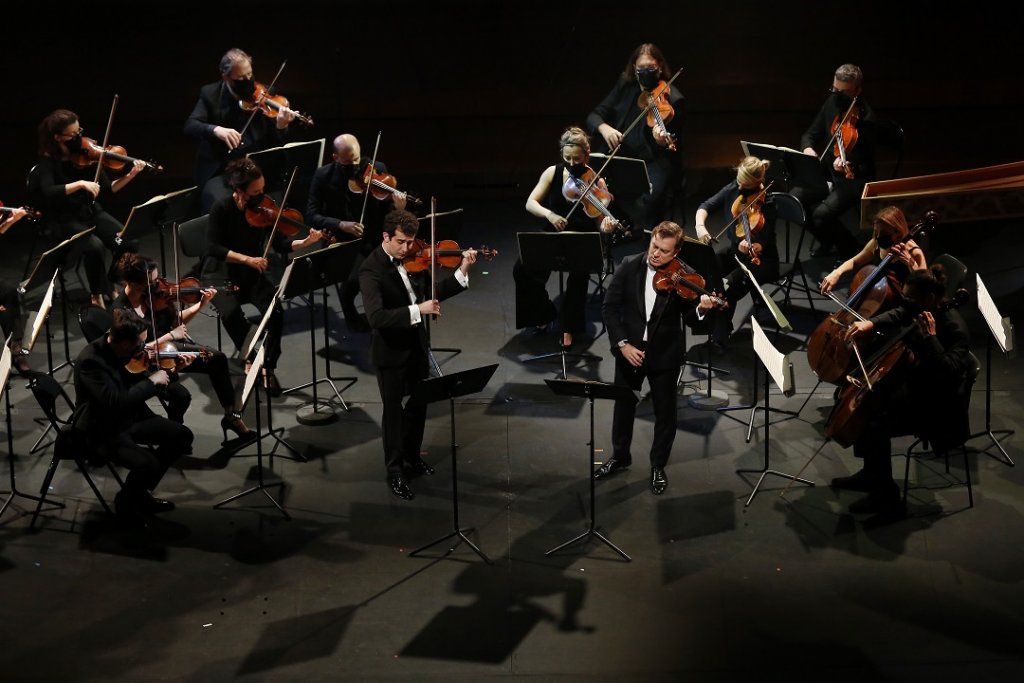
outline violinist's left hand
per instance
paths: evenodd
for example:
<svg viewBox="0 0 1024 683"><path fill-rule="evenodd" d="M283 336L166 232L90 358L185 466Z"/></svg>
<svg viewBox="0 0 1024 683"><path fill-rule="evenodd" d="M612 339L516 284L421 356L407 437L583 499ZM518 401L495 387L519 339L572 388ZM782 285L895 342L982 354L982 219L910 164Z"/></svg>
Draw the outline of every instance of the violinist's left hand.
<svg viewBox="0 0 1024 683"><path fill-rule="evenodd" d="M294 119L295 115L293 111L285 107L284 107L279 110L275 118L277 129L285 129Z"/></svg>
<svg viewBox="0 0 1024 683"><path fill-rule="evenodd" d="M702 316L715 307L715 303L711 296L702 293L697 309Z"/></svg>
<svg viewBox="0 0 1024 683"><path fill-rule="evenodd" d="M925 311L916 318L916 322L921 332L927 337L936 335L936 326L934 317L931 312Z"/></svg>
<svg viewBox="0 0 1024 683"><path fill-rule="evenodd" d="M126 174L129 178L133 178L137 175L147 167L146 162L140 159L135 159L132 164L132 168Z"/></svg>
<svg viewBox="0 0 1024 683"><path fill-rule="evenodd" d="M468 275L471 266L476 262L478 253L476 249L470 249L463 251L462 256L463 256L460 268L464 275Z"/></svg>
<svg viewBox="0 0 1024 683"><path fill-rule="evenodd" d="M201 308L207 304L213 299L217 292L217 288L209 287L201 290L201 298L199 302L200 308Z"/></svg>
<svg viewBox="0 0 1024 683"><path fill-rule="evenodd" d="M652 135L655 141L659 146L668 147L671 141L671 138L667 131L660 125L655 125L652 129Z"/></svg>
<svg viewBox="0 0 1024 683"><path fill-rule="evenodd" d="M310 229L308 234L297 246L293 245L293 249L300 249L317 243L326 238L324 234L320 229Z"/></svg>
<svg viewBox="0 0 1024 683"><path fill-rule="evenodd" d="M407 194L401 191L395 190L392 193L393 205L396 210L405 210L407 203Z"/></svg>
<svg viewBox="0 0 1024 683"><path fill-rule="evenodd" d="M750 242L746 240L741 240L738 245L738 250L743 254L749 254L750 250Z"/></svg>
<svg viewBox="0 0 1024 683"><path fill-rule="evenodd" d="M895 243L891 248L890 252L895 260L897 260L914 269L915 263L911 251L906 243Z"/></svg>
<svg viewBox="0 0 1024 683"><path fill-rule="evenodd" d="M618 222L610 217L604 217L600 224L600 230L602 233L609 234L615 231L618 226Z"/></svg>
<svg viewBox="0 0 1024 683"><path fill-rule="evenodd" d="M833 168L838 172L844 172L848 164L843 162L841 157L836 157L833 162Z"/></svg>

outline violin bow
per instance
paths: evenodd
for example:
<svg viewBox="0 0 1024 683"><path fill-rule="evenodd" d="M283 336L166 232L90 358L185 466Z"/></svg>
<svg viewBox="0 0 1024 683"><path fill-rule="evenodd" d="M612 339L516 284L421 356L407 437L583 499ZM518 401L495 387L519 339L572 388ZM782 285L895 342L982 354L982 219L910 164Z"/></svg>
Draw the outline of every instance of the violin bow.
<svg viewBox="0 0 1024 683"><path fill-rule="evenodd" d="M859 96L854 98L840 122L836 127L825 146L823 151L818 160L819 162L823 161L826 154L838 135L841 141L842 133L842 129L852 113L855 106L856 106Z"/></svg>
<svg viewBox="0 0 1024 683"><path fill-rule="evenodd" d="M119 95L115 94L112 104L104 136L99 154L94 182L99 183L103 165L103 158L108 144L114 116L119 99Z"/></svg>
<svg viewBox="0 0 1024 683"><path fill-rule="evenodd" d="M259 111L259 107L257 106L253 108L253 109L244 127L240 132L240 136L243 137L245 133ZM284 60L278 70L267 89L268 94L271 91L282 72L288 60Z"/></svg>
<svg viewBox="0 0 1024 683"><path fill-rule="evenodd" d="M586 186L581 195L570 208L566 216L567 221L576 208L589 193L592 187L601 179L603 171L611 161L617 154L621 145L621 141L606 157L604 162L596 173L594 179ZM622 139L625 139L628 134L639 122L643 120L654 103L654 98L650 98L648 104L626 129L622 134ZM666 86L670 86L683 72L683 68L681 66L674 75L667 81Z"/></svg>
<svg viewBox="0 0 1024 683"><path fill-rule="evenodd" d="M761 190L745 205L741 209L726 226L712 237L710 241L717 242L719 238L723 234L736 223L751 206L763 196L764 196L773 184L775 180L772 180Z"/></svg>
<svg viewBox="0 0 1024 683"><path fill-rule="evenodd" d="M431 283L431 300L436 300L436 269L437 251L436 247L437 243L436 236L436 198L431 196L431 257L430 261Z"/></svg>
<svg viewBox="0 0 1024 683"><path fill-rule="evenodd" d="M370 181L366 183L366 188L364 191L364 200L361 212L359 222L361 226L365 217L365 214L369 197L371 193L371 189L375 167L381 136L381 131L379 131L376 141L373 155L370 166Z"/></svg>
<svg viewBox="0 0 1024 683"><path fill-rule="evenodd" d="M297 165L293 169L287 186L276 215L274 223L265 245L262 257L267 258L285 206L289 194L295 177L297 172Z"/></svg>

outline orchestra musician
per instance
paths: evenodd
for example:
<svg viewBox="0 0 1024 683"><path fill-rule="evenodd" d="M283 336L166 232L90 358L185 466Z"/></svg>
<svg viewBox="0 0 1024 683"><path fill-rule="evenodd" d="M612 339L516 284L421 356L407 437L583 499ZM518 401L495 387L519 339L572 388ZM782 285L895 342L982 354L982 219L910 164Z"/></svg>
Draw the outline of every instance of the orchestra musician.
<svg viewBox="0 0 1024 683"><path fill-rule="evenodd" d="M85 269L92 303L105 308L104 297L112 298L112 284L117 280L113 265L122 252L139 248L135 240L126 240L119 245L117 236L125 226L104 209L98 199L121 190L147 166L145 161L136 158L124 174L112 180L103 166L94 161L88 166L83 149L88 142L83 138L83 128L76 113L65 109L57 109L48 114L38 126L38 142L39 158L27 177L28 195L31 202L40 212L59 240L64 240L85 229L95 227L95 231L86 238L77 241L72 249L71 259L81 255ZM112 253L112 260L109 270L105 263L104 247Z"/></svg>
<svg viewBox="0 0 1024 683"><path fill-rule="evenodd" d="M971 366L970 343L967 325L957 310L945 301L946 275L942 266L936 264L927 269L915 270L908 275L903 287L903 304L863 321L854 322L845 334L850 341L874 331L882 333L886 339L895 339L903 330L909 330L899 339L907 347L899 362L874 388L885 400L869 415L861 436L853 443L854 455L863 460L863 468L851 476L834 478L830 485L835 488L866 492L868 496L850 505L850 513L898 514L902 512L902 501L891 471L891 437L915 434L926 438L933 447L940 450L962 442L967 435L961 432L968 423L955 397Z"/></svg>
<svg viewBox="0 0 1024 683"><path fill-rule="evenodd" d="M581 180L588 172L593 173L588 164L590 152L590 142L585 130L572 125L563 132L559 141L561 162L546 168L527 199L526 209L531 215L545 220L547 229L556 231L593 232L599 231L608 234L615 230L616 222L609 216L590 217L582 205L570 213L573 202L564 196L563 189L571 177ZM513 266L516 302L516 329L532 327L540 331L545 331L556 316L556 307L549 297L546 287L551 271L526 266L520 257ZM586 272L570 272L567 277L561 309L562 347L569 348L573 342L573 335L582 332L585 327L586 292L590 275ZM592 190L602 190L607 195L607 187L600 178Z"/></svg>
<svg viewBox="0 0 1024 683"><path fill-rule="evenodd" d="M232 193L220 199L211 207L209 215L209 242L208 255L217 262L226 280L238 287L238 291L230 294L221 290L215 295L214 303L221 314L221 321L239 353L243 353L250 326L241 309L241 304L250 303L263 312L273 309L266 326L265 357L262 382L269 396L279 396L283 392L274 370L281 353L282 322L280 308L275 296L277 288L267 275L269 262L263 251L268 238L272 239L272 248L281 255L317 244L322 238L322 232L311 228L303 239L288 239L277 229L254 227L247 220L247 210L259 207L264 200L265 177L258 165L250 157L231 161L226 168L228 186Z"/></svg>
<svg viewBox="0 0 1024 683"><path fill-rule="evenodd" d="M858 205L865 184L875 179L875 152L878 130L875 113L862 97L863 81L862 69L854 64L844 64L836 69L828 98L801 137L801 150L807 155L824 158L831 187L825 195L802 187L795 187L792 193L801 201L807 213L806 229L818 240L818 246L811 253L811 257L828 256L835 249L841 259L846 260L856 254L860 247L857 239L843 224L841 219L848 210ZM837 154L833 131L836 124L841 123L848 111L847 131L856 133L855 143L845 150L846 166L843 165L841 155Z"/></svg>
<svg viewBox="0 0 1024 683"><path fill-rule="evenodd" d="M779 276L779 258L776 243L774 206L764 198L764 178L770 162L753 156L745 156L736 167L736 177L711 197L700 204L695 217L696 233L699 240L708 244L713 239L706 227L706 221L713 212L723 212L726 222L730 247L719 254L721 271L727 273L724 278L725 298L729 304L729 310L716 310L711 313L712 330L710 335L712 347L719 351L726 350L733 328L733 319L736 303L751 292L752 284L735 260L737 254L759 282L774 280ZM752 255L752 247L756 253L756 264Z"/></svg>
<svg viewBox="0 0 1024 683"><path fill-rule="evenodd" d="M220 80L201 87L197 101L184 126L184 134L198 142L194 171L194 182L200 190L200 214L208 214L216 200L232 193L224 174L229 161L249 153L283 145L288 141L290 124L294 119L294 112L284 108L272 119L260 114L258 109L244 110L240 103L252 101L256 85L253 74L252 57L241 49L231 48L223 55L219 63Z"/></svg>
<svg viewBox="0 0 1024 683"><path fill-rule="evenodd" d="M182 372L207 374L224 412L221 424L225 442L229 429L239 437L249 438L254 434L245 424L239 412L235 387L231 378L227 358L223 352L198 345L190 337L187 326L212 300L217 292L216 288L202 288L198 294L199 298L193 305L179 309L170 287L162 289L159 269L155 261L137 253L129 252L122 255L118 265L124 287L123 294L113 302L113 309L130 309L147 324L146 349L161 349L170 343L176 351L189 353L203 351ZM167 386L167 400L168 418L178 422L184 422L184 415L192 398L181 382L173 382Z"/></svg>
<svg viewBox="0 0 1024 683"><path fill-rule="evenodd" d="M22 339L25 322L24 311L21 305L21 300L16 287L10 285L6 280L0 279L0 329L5 339L10 335L9 347L12 355L12 366L21 376L26 377L30 376L32 371L26 356L22 349ZM20 220L29 214L24 207L17 207L0 214L0 235L5 234L7 230Z"/></svg>
<svg viewBox="0 0 1024 683"><path fill-rule="evenodd" d="M388 486L393 495L411 501L414 496L407 477L434 473L433 468L420 457L427 405L410 398L403 407L402 401L429 372L429 347L424 316L441 314L440 302L465 290L469 284L469 272L478 255L474 249L465 250L458 268L451 274L436 281L436 299L431 299L427 271L410 274L403 265L416 241L418 221L415 215L405 210L394 210L384 217L382 243L363 261L359 273L360 290L366 315L371 328L371 360L376 372L383 409L381 428Z"/></svg>
<svg viewBox="0 0 1024 683"><path fill-rule="evenodd" d="M615 361L615 383L639 391L645 377L650 385L650 395L655 417L654 435L650 451L650 488L653 494L660 495L666 490L668 482L665 471L676 433L678 392L677 383L683 356L681 326L685 320L702 319L715 304L709 295L694 296L696 305L673 292L657 290L654 285L655 273L677 257L684 238L682 227L670 221L663 221L653 228L647 253L625 258L615 271L603 302L602 313ZM614 408L612 431L613 454L594 473L595 478L602 479L629 467L632 461L631 449L636 407L633 401L617 401Z"/></svg>
<svg viewBox="0 0 1024 683"><path fill-rule="evenodd" d="M618 149L616 156L645 160L651 185L650 193L618 197L618 205L632 220L633 227L648 231L660 217L667 216L684 226L683 206L685 178L681 137L684 99L676 82L671 87L666 101L673 114L665 119L665 127L641 121L626 133L628 126L641 115L647 102L640 104L642 94L651 92L661 83L671 80L673 73L661 50L652 43L643 43L634 50L610 92L587 116L586 129L590 134L599 136L601 145L596 150L610 153Z"/></svg>
<svg viewBox="0 0 1024 683"><path fill-rule="evenodd" d="M353 134L343 133L334 138L332 161L317 169L312 179L308 195L307 219L310 225L329 235L336 241L358 243L347 248L352 258L351 266L346 266L347 277L339 286L340 303L348 328L355 332L369 332L369 326L364 315L359 313L354 301L359 293L359 269L364 259L377 245L374 237L382 232L383 217L392 209L406 209L407 198L405 193L396 189L383 199L365 198L365 191L357 192L351 188L358 185L371 161L362 159L360 143ZM374 173L387 173L387 168L381 161L374 161Z"/></svg>
<svg viewBox="0 0 1024 683"><path fill-rule="evenodd" d="M170 379L168 371L159 368L150 374L131 374L125 370L126 363L144 350L147 327L144 321L128 309L115 310L113 324L106 335L85 346L78 355L74 364L74 379L76 398L73 428L79 436L79 443L88 444L90 462L109 460L129 470L123 486L115 498L116 511L123 520L132 525L145 526L145 515L172 510L174 503L153 496L152 491L156 489L169 466L180 456L190 452L194 434L184 425L153 413L147 404Z"/></svg>

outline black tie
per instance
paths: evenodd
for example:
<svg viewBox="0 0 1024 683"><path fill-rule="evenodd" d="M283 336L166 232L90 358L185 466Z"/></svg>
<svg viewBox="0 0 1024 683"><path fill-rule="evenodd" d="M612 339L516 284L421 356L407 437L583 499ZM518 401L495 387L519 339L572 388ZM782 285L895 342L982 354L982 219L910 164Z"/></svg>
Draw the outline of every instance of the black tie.
<svg viewBox="0 0 1024 683"><path fill-rule="evenodd" d="M393 263L396 267L400 267L401 266L403 262L402 260L398 258L392 257L392 259L391 259Z"/></svg>

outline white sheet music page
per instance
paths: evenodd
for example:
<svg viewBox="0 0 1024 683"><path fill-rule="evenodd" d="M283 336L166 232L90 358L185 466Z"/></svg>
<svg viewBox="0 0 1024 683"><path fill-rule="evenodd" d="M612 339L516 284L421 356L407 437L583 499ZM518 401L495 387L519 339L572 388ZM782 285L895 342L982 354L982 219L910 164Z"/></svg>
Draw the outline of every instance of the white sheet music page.
<svg viewBox="0 0 1024 683"><path fill-rule="evenodd" d="M763 331L756 318L751 317L753 336L753 347L768 373L785 396L792 396L795 392L793 366L787 355L782 354L772 344Z"/></svg>
<svg viewBox="0 0 1024 683"><path fill-rule="evenodd" d="M1004 354L1013 350L1013 325L1009 318L1002 317L994 301L987 290L980 276L976 274L978 307Z"/></svg>

